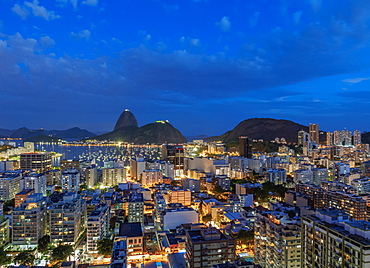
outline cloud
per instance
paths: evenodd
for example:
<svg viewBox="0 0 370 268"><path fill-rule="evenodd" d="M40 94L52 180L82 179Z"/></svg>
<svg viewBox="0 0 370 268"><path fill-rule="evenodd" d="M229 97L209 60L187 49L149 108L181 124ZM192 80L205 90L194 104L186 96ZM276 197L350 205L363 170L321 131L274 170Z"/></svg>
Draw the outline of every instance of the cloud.
<svg viewBox="0 0 370 268"><path fill-rule="evenodd" d="M250 19L250 25L251 27L255 27L257 24L260 14L260 12L255 12L251 18Z"/></svg>
<svg viewBox="0 0 370 268"><path fill-rule="evenodd" d="M349 12L340 17L334 14L342 14L345 6L338 6L338 12L331 11L333 16L323 15L310 23L300 23L299 30L293 31L292 13L286 19L289 27L281 23L279 27L249 38L246 34L245 42L232 57L222 53L201 54L198 47L191 47L199 43L196 38L179 35L177 40L178 50L170 51L171 43L166 44L150 42L150 46L141 45L120 51L113 57L106 56L83 58L77 58L67 55L56 57L47 48L54 45L52 39L47 37L36 39L23 37L19 34L12 36L0 35L0 79L3 91L0 97L12 99L12 103L29 103L39 110L38 106L43 107L48 111L53 110L47 98L59 99L62 105L67 105L66 100L72 100L77 103L74 112L80 109L93 112L95 107L106 107L104 103L112 103L108 109L134 103L143 108L148 107L173 114L183 115L186 109L180 109L177 104L190 108L197 105L197 113L204 112L210 103L215 104L211 111L227 109L236 113L248 107L241 116L263 115L268 116L279 100L284 102L280 104L279 113L298 117L299 113L319 116L333 113L343 120L339 113L348 111L349 103L357 95L337 95L332 87L330 94L326 92L327 83L300 90L308 95L295 94L300 83L347 73L355 73L370 67L370 64L363 55L368 55L370 46L369 19L360 19ZM88 38L91 34L89 30L78 29L72 35L81 38ZM358 83L367 79L367 75L356 75L361 78L344 79L345 83ZM362 92L363 102L369 99L368 93ZM149 33L144 33L137 38L143 40ZM207 39L201 39L202 46L207 44ZM77 105L86 99L86 104ZM340 84L336 89L343 91Z"/></svg>
<svg viewBox="0 0 370 268"><path fill-rule="evenodd" d="M42 48L46 49L47 48L54 47L55 43L55 41L48 36L45 36L40 38L39 42Z"/></svg>
<svg viewBox="0 0 370 268"><path fill-rule="evenodd" d="M59 5L64 6L68 5L66 4L71 4L76 12L78 4L78 0L57 0L57 3L59 3Z"/></svg>
<svg viewBox="0 0 370 268"><path fill-rule="evenodd" d="M367 78L360 78L346 79L341 81L352 84L361 83L359 82L365 81L370 79L370 77L365 77Z"/></svg>
<svg viewBox="0 0 370 268"><path fill-rule="evenodd" d="M303 11L298 11L294 13L293 14L293 19L295 24L299 24L301 20L302 12Z"/></svg>
<svg viewBox="0 0 370 268"><path fill-rule="evenodd" d="M169 12L178 11L180 7L178 6L180 5L171 5L163 4L163 9L167 12Z"/></svg>
<svg viewBox="0 0 370 268"><path fill-rule="evenodd" d="M317 12L318 11L321 9L322 5L322 0L309 0L309 1L311 5L313 10Z"/></svg>
<svg viewBox="0 0 370 268"><path fill-rule="evenodd" d="M192 38L190 41L190 44L193 46L200 46L200 40L196 38Z"/></svg>
<svg viewBox="0 0 370 268"><path fill-rule="evenodd" d="M26 19L28 15L32 12L32 14L36 17L41 17L45 19L46 20L52 20L61 17L58 15L56 15L54 11L49 11L43 6L39 6L39 1L35 0L33 2L29 2L25 1L22 5L15 4L12 9L12 11L19 15L22 19Z"/></svg>
<svg viewBox="0 0 370 268"><path fill-rule="evenodd" d="M41 17L47 20L51 20L53 19L60 18L60 16L55 14L54 11L49 11L44 7L39 5L39 1L35 0L32 2L24 2L24 5L30 9L31 10L32 10L33 15L37 17Z"/></svg>
<svg viewBox="0 0 370 268"><path fill-rule="evenodd" d="M96 6L98 5L98 0L84 0L82 3L83 5Z"/></svg>
<svg viewBox="0 0 370 268"><path fill-rule="evenodd" d="M24 6L21 6L17 4L16 4L12 7L12 11L19 15L22 19L26 19L27 17L30 13Z"/></svg>
<svg viewBox="0 0 370 268"><path fill-rule="evenodd" d="M89 30L82 30L76 33L74 32L71 32L71 35L75 37L82 38L86 38L86 39L90 37L91 33Z"/></svg>
<svg viewBox="0 0 370 268"><path fill-rule="evenodd" d="M230 31L231 27L231 22L229 21L229 17L224 16L221 20L220 22L216 22L215 25L221 29L222 31L226 32Z"/></svg>

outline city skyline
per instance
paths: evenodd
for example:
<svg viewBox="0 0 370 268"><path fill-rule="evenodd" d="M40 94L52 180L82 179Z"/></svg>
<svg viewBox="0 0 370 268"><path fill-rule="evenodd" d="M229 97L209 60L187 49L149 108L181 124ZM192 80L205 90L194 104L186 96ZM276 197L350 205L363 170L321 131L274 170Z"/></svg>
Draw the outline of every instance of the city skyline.
<svg viewBox="0 0 370 268"><path fill-rule="evenodd" d="M261 118L287 119L301 124L318 123L322 130L331 131L344 128L365 131L370 129L361 119L368 114L367 107L369 96L370 66L366 56L369 51L370 4L366 1L326 1L314 0L298 2L282 1L271 3L267 1L236 1L231 5L225 1L180 1L175 5L167 1L154 0L139 3L132 1L111 2L94 0L73 0L35 1L7 1L2 4L4 12L1 23L0 54L2 60L0 79L2 90L3 110L9 114L3 120L2 128L15 129L24 126L29 128L64 129L76 126L93 132L112 130L117 119L124 109L129 108L138 119L140 125L167 119L186 135L219 135L231 129L243 120L256 117Z"/></svg>

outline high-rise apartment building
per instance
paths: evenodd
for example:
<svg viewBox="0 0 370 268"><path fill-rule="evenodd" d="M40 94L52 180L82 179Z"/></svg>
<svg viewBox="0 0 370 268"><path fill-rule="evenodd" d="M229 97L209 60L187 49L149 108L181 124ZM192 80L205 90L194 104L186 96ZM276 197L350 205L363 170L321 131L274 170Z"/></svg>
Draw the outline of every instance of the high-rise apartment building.
<svg viewBox="0 0 370 268"><path fill-rule="evenodd" d="M146 163L144 159L142 158L134 158L130 160L130 173L131 179L135 180L139 180L143 171L146 169Z"/></svg>
<svg viewBox="0 0 370 268"><path fill-rule="evenodd" d="M365 220L366 218L367 210L366 201L359 196L342 192L331 191L327 191L322 188L313 184L303 183L296 185L296 192L300 193L305 195L308 201L308 205L313 209L320 209L333 207L342 210L350 215L351 219L360 220Z"/></svg>
<svg viewBox="0 0 370 268"><path fill-rule="evenodd" d="M186 253L185 253L189 268L190 267L194 267L200 268L207 267L211 267L215 264L223 263L228 261L230 262L234 261L236 257L235 252L235 240L230 236L223 233L219 230L213 227L209 227L198 230L187 230L186 233Z"/></svg>
<svg viewBox="0 0 370 268"><path fill-rule="evenodd" d="M266 181L268 181L273 183L276 185L281 185L286 182L286 170L284 169L270 169L265 172Z"/></svg>
<svg viewBox="0 0 370 268"><path fill-rule="evenodd" d="M326 145L329 145L330 146L334 144L333 141L333 133L331 132L327 132L326 137Z"/></svg>
<svg viewBox="0 0 370 268"><path fill-rule="evenodd" d="M79 191L80 178L80 174L79 170L75 169L68 169L62 172L61 182L62 190L67 191L75 191L75 192Z"/></svg>
<svg viewBox="0 0 370 268"><path fill-rule="evenodd" d="M240 136L239 139L239 155L244 157L247 158L252 158L252 144L250 139L246 136Z"/></svg>
<svg viewBox="0 0 370 268"><path fill-rule="evenodd" d="M35 191L35 193L40 193L44 196L46 196L46 176L41 174L32 174L28 176L25 176L20 182L20 190L27 189L34 189Z"/></svg>
<svg viewBox="0 0 370 268"><path fill-rule="evenodd" d="M256 216L254 224L255 242L255 262L263 267L278 268L301 267L301 250L300 227L300 222L295 219L291 218L291 216L295 215L295 208L292 206L286 206L282 204L275 204L276 207L271 210L266 209L261 207L257 208Z"/></svg>
<svg viewBox="0 0 370 268"><path fill-rule="evenodd" d="M4 215L0 215L0 245L5 246L10 242L10 233L9 222L9 218L5 217Z"/></svg>
<svg viewBox="0 0 370 268"><path fill-rule="evenodd" d="M94 187L98 182L98 171L96 166L94 165L86 168L85 173L85 177L86 183L89 188ZM109 186L111 186L110 184Z"/></svg>
<svg viewBox="0 0 370 268"><path fill-rule="evenodd" d="M20 193L20 182L22 177L21 174L15 173L6 173L0 176L0 200L4 200L6 201L12 199L19 191Z"/></svg>
<svg viewBox="0 0 370 268"><path fill-rule="evenodd" d="M45 235L46 231L46 226L47 222L46 215L46 200L41 193L38 193L27 196L26 201L19 206L14 208L12 212L13 225L12 230L12 244L17 247L21 250L25 250L34 249L38 244L38 240Z"/></svg>
<svg viewBox="0 0 370 268"><path fill-rule="evenodd" d="M298 145L303 146L308 142L310 141L310 138L309 133L305 132L307 131L301 130L298 133Z"/></svg>
<svg viewBox="0 0 370 268"><path fill-rule="evenodd" d="M174 176L177 177L183 175L185 167L185 150L182 145L173 146L171 145L162 145L162 160L168 161L172 164L174 165Z"/></svg>
<svg viewBox="0 0 370 268"><path fill-rule="evenodd" d="M104 167L102 176L103 180L103 185L106 186L112 186L117 185L120 183L126 183L126 169L122 167L118 167L116 168L105 168Z"/></svg>
<svg viewBox="0 0 370 268"><path fill-rule="evenodd" d="M319 144L319 125L317 124L310 124L309 127L309 134L312 142L313 141L317 143L315 144Z"/></svg>
<svg viewBox="0 0 370 268"><path fill-rule="evenodd" d="M127 249L127 254L132 256L133 255L139 255L143 254L145 242L141 223L139 222L134 222L132 223L121 223L117 233L115 237L114 241L126 241Z"/></svg>
<svg viewBox="0 0 370 268"><path fill-rule="evenodd" d="M22 203L26 201L27 197L35 193L35 190L33 189L24 189L15 195L15 207L19 207Z"/></svg>
<svg viewBox="0 0 370 268"><path fill-rule="evenodd" d="M50 235L51 243L56 245L60 243L72 244L76 243L84 228L84 224L83 220L85 211L80 195L75 192L68 192L64 194L58 193L54 193L51 199L55 201L52 205L49 213L50 215Z"/></svg>
<svg viewBox="0 0 370 268"><path fill-rule="evenodd" d="M154 195L154 204L155 208L154 213L155 221L157 225L157 227L160 227L162 222L163 222L163 214L167 206L167 204L163 196L160 192L156 192Z"/></svg>
<svg viewBox="0 0 370 268"><path fill-rule="evenodd" d="M370 222L366 221L349 221L349 215L341 211L333 209L325 209L317 211L315 216L310 216L302 217L301 225L302 233L302 266L307 268L322 267L356 267L363 268L370 267Z"/></svg>
<svg viewBox="0 0 370 268"><path fill-rule="evenodd" d="M146 170L142 172L142 179L141 181L143 186L150 186L154 184L161 183L163 182L163 176L162 171L158 170Z"/></svg>
<svg viewBox="0 0 370 268"><path fill-rule="evenodd" d="M20 168L23 169L32 169L39 173L43 173L52 169L52 154L48 152L39 152L37 153L24 153L20 154Z"/></svg>
<svg viewBox="0 0 370 268"><path fill-rule="evenodd" d="M190 190L174 190L169 193L169 203L180 203L184 206L190 206L191 204L192 199L191 197L192 195Z"/></svg>
<svg viewBox="0 0 370 268"><path fill-rule="evenodd" d="M80 164L79 160L67 159L69 160L61 160L60 163L60 170L63 171L67 170L68 169L75 169L80 170Z"/></svg>
<svg viewBox="0 0 370 268"><path fill-rule="evenodd" d="M110 213L108 204L99 204L95 210L91 212L87 219L87 249L89 253L97 253L97 241L107 237L108 236L109 228Z"/></svg>
<svg viewBox="0 0 370 268"><path fill-rule="evenodd" d="M353 145L356 146L357 146L357 145L362 143L361 135L361 131L357 130L355 130L353 134Z"/></svg>
<svg viewBox="0 0 370 268"><path fill-rule="evenodd" d="M362 161L361 167L362 171L365 176L370 177L370 161L364 161L363 163ZM0 179L1 181L1 177Z"/></svg>
<svg viewBox="0 0 370 268"><path fill-rule="evenodd" d="M324 168L314 168L312 169L313 177L313 183L316 185L320 185L323 181L327 181L329 178L329 173L328 169Z"/></svg>
<svg viewBox="0 0 370 268"><path fill-rule="evenodd" d="M294 171L294 182L297 183L312 183L313 181L313 172L311 170L307 169L299 169Z"/></svg>
<svg viewBox="0 0 370 268"><path fill-rule="evenodd" d="M135 222L139 222L144 225L144 201L143 194L141 193L134 192L129 195L128 204L128 222L131 223Z"/></svg>

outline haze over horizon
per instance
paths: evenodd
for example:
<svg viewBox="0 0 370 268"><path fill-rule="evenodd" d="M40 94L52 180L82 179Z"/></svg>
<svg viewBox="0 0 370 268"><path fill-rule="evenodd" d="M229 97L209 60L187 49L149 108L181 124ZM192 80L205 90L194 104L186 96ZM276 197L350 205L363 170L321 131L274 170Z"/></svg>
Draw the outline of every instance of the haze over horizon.
<svg viewBox="0 0 370 268"><path fill-rule="evenodd" d="M368 107L370 99L370 34L370 1L325 1L317 0L295 1L234 1L232 5L227 1L198 0L177 2L158 0L139 1L59 0L22 1L3 1L2 6L3 14L0 25L0 77L2 108L7 116L3 117L1 128L14 129L24 126L29 128L66 129L76 126L94 132L112 130L120 114L127 108L136 116L140 126L159 120L167 120L185 135L219 135L233 128L240 122L249 118L270 118L290 120L301 124L318 123L321 130L349 129L370 130L370 123L364 120L370 113Z"/></svg>

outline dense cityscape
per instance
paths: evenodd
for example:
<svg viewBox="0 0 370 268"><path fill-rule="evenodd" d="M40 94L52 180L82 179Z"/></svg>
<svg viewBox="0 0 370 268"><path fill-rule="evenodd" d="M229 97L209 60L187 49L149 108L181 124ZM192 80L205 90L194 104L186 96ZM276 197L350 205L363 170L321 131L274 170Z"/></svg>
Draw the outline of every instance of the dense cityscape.
<svg viewBox="0 0 370 268"><path fill-rule="evenodd" d="M295 134L296 142L287 141L285 137L277 137L270 141L241 136L229 143L218 141L216 137L182 143L138 144L121 141L100 140L103 135L76 141L38 142L4 137L1 142L0 185L0 263L2 267L48 267L79 268L174 267L233 267L237 268L270 267L370 267L370 224L369 220L370 178L369 144L362 143L361 132L345 130L330 132L321 131L318 124L311 124ZM117 122L115 132L138 126L135 116L126 109ZM75 148L81 150L70 159L65 152L70 152ZM266 150L258 150L261 143L270 145ZM156 121L159 127L170 123L167 121ZM60 152L44 150L47 148L59 148Z"/></svg>
<svg viewBox="0 0 370 268"><path fill-rule="evenodd" d="M232 0L143 0L7 0L1 1L0 34L0 95L1 103L0 146L0 268L366 268L370 268L370 125L368 120L370 112L370 0L364 0Z"/></svg>

